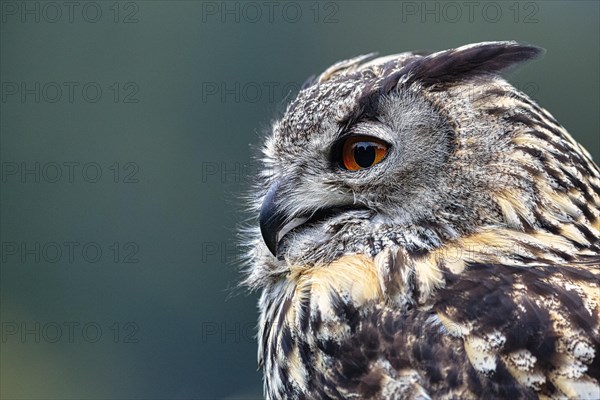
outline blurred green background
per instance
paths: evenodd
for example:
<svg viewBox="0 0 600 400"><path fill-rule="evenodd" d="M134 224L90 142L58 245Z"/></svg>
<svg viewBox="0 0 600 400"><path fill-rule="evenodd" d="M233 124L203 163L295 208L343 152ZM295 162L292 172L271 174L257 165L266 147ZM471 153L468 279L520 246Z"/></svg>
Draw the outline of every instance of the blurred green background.
<svg viewBox="0 0 600 400"><path fill-rule="evenodd" d="M235 289L240 277L235 264L241 253L235 242L235 228L244 218L240 198L255 170L250 144L259 144L262 133L304 79L338 60L373 51L385 54L415 49L438 50L478 41L515 39L547 48L545 59L526 66L510 80L549 110L596 158L600 158L599 117L599 1L512 2L282 2L116 1L70 2L2 1L0 35L1 127L1 287L0 398L5 399L82 399L261 398L261 376L256 370L256 296Z"/></svg>

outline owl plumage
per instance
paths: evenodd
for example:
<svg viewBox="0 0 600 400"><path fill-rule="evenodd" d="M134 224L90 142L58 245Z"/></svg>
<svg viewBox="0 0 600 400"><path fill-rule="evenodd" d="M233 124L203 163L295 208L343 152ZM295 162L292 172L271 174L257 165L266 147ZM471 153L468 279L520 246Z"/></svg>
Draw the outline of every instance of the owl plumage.
<svg viewBox="0 0 600 400"><path fill-rule="evenodd" d="M259 216L260 228L250 230L250 250L247 286L260 290L259 361L265 376L265 394L268 399L553 398L600 398L600 304L600 171L589 155L550 114L504 80L499 74L541 54L541 49L512 42L486 42L426 55L407 53L381 58L366 55L338 63L307 83L273 127L265 145L252 208ZM347 142L358 136L363 142L348 156L360 158L356 171L345 164Z"/></svg>

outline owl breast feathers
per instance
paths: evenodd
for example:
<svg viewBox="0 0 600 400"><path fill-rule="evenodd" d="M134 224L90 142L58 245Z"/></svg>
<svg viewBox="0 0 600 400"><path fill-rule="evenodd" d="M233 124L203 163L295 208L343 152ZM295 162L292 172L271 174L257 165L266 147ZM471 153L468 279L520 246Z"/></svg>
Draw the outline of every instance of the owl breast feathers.
<svg viewBox="0 0 600 400"><path fill-rule="evenodd" d="M259 362L264 372L265 396L270 399L587 398L600 399L599 313L600 291L600 171L588 154L548 112L505 81L499 74L543 53L539 48L512 42L485 42L430 54L405 53L379 58L364 56L340 62L306 83L267 138L261 160L264 167L257 179L251 208L259 217L259 227L248 229L250 252L246 282L251 289L260 289Z"/></svg>

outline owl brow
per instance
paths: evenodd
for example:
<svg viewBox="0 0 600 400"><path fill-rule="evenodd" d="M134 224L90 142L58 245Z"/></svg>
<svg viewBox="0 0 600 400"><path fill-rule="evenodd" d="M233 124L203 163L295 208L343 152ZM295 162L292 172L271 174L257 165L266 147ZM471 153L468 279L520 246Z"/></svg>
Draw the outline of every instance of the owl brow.
<svg viewBox="0 0 600 400"><path fill-rule="evenodd" d="M340 138L347 135L351 130L353 126L361 122L370 121L378 121L380 99L385 93L379 88L374 88L371 86L366 88L365 89L365 93L357 99L356 106L340 122L340 131L338 137Z"/></svg>
<svg viewBox="0 0 600 400"><path fill-rule="evenodd" d="M399 70L390 74L381 81L368 84L363 90L363 94L356 100L356 107L341 121L340 125L346 130L350 130L351 126L359 122L368 121L378 121L379 111L381 99L398 89L398 85L403 76L406 76L412 63L403 67Z"/></svg>

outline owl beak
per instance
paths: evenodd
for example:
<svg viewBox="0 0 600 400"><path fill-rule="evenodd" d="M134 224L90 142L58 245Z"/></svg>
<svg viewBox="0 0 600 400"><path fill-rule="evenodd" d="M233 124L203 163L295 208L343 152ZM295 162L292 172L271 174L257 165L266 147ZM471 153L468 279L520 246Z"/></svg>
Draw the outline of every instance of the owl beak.
<svg viewBox="0 0 600 400"><path fill-rule="evenodd" d="M264 241L267 247L273 256L281 260L284 257L278 257L278 250L279 244L286 234L303 224L307 223L312 224L324 221L334 216L351 210L356 211L365 211L366 207L353 204L347 205L340 205L333 207L325 207L313 210L310 214L293 216L288 214L277 197L281 195L281 182L276 181L269 189L263 201L259 216L259 220L260 230Z"/></svg>
<svg viewBox="0 0 600 400"><path fill-rule="evenodd" d="M280 186L279 182L275 182L270 188L265 197L260 211L259 220L260 228L263 239L267 247L274 256L277 257L277 249L279 233L287 221L285 213L277 207L277 193Z"/></svg>

